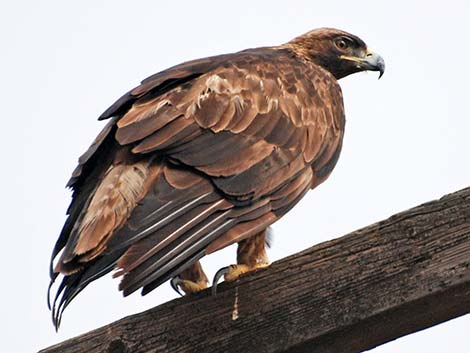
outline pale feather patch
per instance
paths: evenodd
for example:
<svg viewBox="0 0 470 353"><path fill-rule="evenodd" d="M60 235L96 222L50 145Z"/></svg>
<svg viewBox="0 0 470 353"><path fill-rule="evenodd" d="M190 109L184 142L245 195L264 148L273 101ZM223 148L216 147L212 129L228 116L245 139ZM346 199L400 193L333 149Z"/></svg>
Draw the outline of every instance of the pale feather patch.
<svg viewBox="0 0 470 353"><path fill-rule="evenodd" d="M121 128L136 122L144 120L157 114L163 107L167 105L171 105L170 99L162 99L160 96L154 99L147 102L134 105L117 123L117 127Z"/></svg>
<svg viewBox="0 0 470 353"><path fill-rule="evenodd" d="M89 260L97 256L104 248L106 242L115 230L122 226L127 219L139 200L142 196L149 171L148 162L139 162L132 165L119 165L111 167L107 172L102 182L95 193L84 217L81 223L78 231L80 235L74 251L77 255L88 253L85 259Z"/></svg>

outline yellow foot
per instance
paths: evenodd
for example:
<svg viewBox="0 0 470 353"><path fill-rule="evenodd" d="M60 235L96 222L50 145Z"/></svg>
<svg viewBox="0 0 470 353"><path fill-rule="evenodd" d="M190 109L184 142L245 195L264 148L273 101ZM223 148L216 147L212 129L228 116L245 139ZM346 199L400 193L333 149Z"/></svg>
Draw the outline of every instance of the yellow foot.
<svg viewBox="0 0 470 353"><path fill-rule="evenodd" d="M262 263L251 266L244 264L232 265L228 266L227 271L228 272L224 273L224 277L225 281L229 282L233 281L237 279L242 275L249 272L255 271L255 270L268 267L271 264L267 263Z"/></svg>
<svg viewBox="0 0 470 353"><path fill-rule="evenodd" d="M180 288L186 295L196 293L205 289L209 286L208 285L207 281L200 281L196 282L182 279L177 276L172 279L170 283L173 289L181 295L184 295L180 292Z"/></svg>
<svg viewBox="0 0 470 353"><path fill-rule="evenodd" d="M220 269L215 275L213 281L212 294L216 294L218 282L222 276L224 276L224 280L228 282L234 281L238 279L242 275L249 272L255 271L255 270L268 267L271 263L257 263L259 264L251 265L241 264L233 265Z"/></svg>

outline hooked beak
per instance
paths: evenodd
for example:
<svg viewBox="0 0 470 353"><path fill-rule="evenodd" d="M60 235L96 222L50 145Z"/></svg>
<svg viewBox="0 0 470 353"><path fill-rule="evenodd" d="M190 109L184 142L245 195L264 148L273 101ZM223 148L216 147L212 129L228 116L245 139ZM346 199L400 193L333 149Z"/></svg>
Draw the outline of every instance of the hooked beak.
<svg viewBox="0 0 470 353"><path fill-rule="evenodd" d="M379 71L379 79L381 78L385 70L385 63L382 57L376 53L372 51L368 50L364 57L360 57L348 56L344 55L340 57L343 59L353 61L357 63L358 68L364 70L375 71Z"/></svg>

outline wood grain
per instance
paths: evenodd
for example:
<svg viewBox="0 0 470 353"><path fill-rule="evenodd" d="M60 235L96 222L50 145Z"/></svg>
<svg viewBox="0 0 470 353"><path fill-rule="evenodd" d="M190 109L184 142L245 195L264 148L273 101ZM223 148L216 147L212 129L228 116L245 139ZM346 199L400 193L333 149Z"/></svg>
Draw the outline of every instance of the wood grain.
<svg viewBox="0 0 470 353"><path fill-rule="evenodd" d="M324 353L361 352L404 335L426 328L470 312L470 187L396 215L332 241L323 243L274 263L270 268L243 277L235 283L220 285L218 294L212 297L209 289L197 295L174 300L142 313L127 317L106 326L41 351L42 353L65 352L105 352L109 353L140 352L320 352Z"/></svg>

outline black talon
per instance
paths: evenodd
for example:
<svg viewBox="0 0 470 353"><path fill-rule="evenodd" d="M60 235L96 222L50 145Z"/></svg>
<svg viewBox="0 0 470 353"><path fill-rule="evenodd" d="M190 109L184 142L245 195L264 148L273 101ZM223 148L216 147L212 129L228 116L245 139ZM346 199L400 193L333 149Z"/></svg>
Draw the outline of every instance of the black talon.
<svg viewBox="0 0 470 353"><path fill-rule="evenodd" d="M225 267L224 267L217 271L213 279L212 291L212 295L216 295L218 282L222 276L223 276L229 272L229 266Z"/></svg>
<svg viewBox="0 0 470 353"><path fill-rule="evenodd" d="M179 284L181 280L180 280L179 276L176 276L171 279L170 284L174 291L175 290L180 296L184 296L180 291L178 287Z"/></svg>

